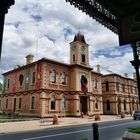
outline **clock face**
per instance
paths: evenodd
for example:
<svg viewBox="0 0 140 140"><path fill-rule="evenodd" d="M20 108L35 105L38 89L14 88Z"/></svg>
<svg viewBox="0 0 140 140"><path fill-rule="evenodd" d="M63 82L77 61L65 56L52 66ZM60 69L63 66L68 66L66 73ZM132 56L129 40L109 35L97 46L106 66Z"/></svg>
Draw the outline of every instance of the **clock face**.
<svg viewBox="0 0 140 140"><path fill-rule="evenodd" d="M85 51L85 46L81 46L81 50L84 51Z"/></svg>

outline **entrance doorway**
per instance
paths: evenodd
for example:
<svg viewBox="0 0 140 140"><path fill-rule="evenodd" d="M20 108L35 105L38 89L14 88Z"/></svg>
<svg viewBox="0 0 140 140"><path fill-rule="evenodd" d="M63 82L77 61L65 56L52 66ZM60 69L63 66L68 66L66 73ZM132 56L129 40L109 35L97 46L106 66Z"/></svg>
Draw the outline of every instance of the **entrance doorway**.
<svg viewBox="0 0 140 140"><path fill-rule="evenodd" d="M82 113L83 111L83 114L87 114L88 113L87 110L88 112L87 107L87 96L81 96L80 99L80 108Z"/></svg>

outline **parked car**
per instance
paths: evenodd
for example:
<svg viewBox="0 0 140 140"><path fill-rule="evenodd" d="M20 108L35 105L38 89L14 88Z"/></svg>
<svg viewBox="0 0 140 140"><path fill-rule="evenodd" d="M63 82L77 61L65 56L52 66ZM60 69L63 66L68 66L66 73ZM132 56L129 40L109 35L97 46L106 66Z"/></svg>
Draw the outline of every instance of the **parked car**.
<svg viewBox="0 0 140 140"><path fill-rule="evenodd" d="M134 120L139 119L140 121L140 111L134 111L133 116L133 118Z"/></svg>

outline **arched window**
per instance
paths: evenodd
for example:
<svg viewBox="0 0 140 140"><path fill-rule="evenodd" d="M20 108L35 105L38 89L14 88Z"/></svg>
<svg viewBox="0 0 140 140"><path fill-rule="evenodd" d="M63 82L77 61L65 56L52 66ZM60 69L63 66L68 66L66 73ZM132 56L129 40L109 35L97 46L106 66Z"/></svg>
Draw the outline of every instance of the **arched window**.
<svg viewBox="0 0 140 140"><path fill-rule="evenodd" d="M117 81L116 86L116 90L119 91L119 83Z"/></svg>
<svg viewBox="0 0 140 140"><path fill-rule="evenodd" d="M126 101L124 99L124 110L126 110Z"/></svg>
<svg viewBox="0 0 140 140"><path fill-rule="evenodd" d="M73 61L75 61L75 55L73 55Z"/></svg>
<svg viewBox="0 0 140 140"><path fill-rule="evenodd" d="M51 83L56 83L56 71L54 70L53 69L50 75L50 79Z"/></svg>
<svg viewBox="0 0 140 140"><path fill-rule="evenodd" d="M122 91L125 92L125 86L126 85L122 84Z"/></svg>
<svg viewBox="0 0 140 140"><path fill-rule="evenodd" d="M8 88L10 87L10 79L8 79L7 89Z"/></svg>
<svg viewBox="0 0 140 140"><path fill-rule="evenodd" d="M131 85L130 88L131 93L133 93L133 87Z"/></svg>
<svg viewBox="0 0 140 140"><path fill-rule="evenodd" d="M18 108L21 109L22 102L22 98L19 98L19 101Z"/></svg>
<svg viewBox="0 0 140 140"><path fill-rule="evenodd" d="M84 93L88 92L88 87L87 86L88 82L87 78L83 73L81 76L81 91Z"/></svg>
<svg viewBox="0 0 140 140"><path fill-rule="evenodd" d="M107 109L109 112L110 108L110 102L111 101L107 100Z"/></svg>
<svg viewBox="0 0 140 140"><path fill-rule="evenodd" d="M31 98L31 109L35 109L35 97L33 95Z"/></svg>
<svg viewBox="0 0 140 140"><path fill-rule="evenodd" d="M61 74L61 82L62 84L66 84L66 76L64 72Z"/></svg>
<svg viewBox="0 0 140 140"><path fill-rule="evenodd" d="M63 96L61 100L61 111L65 111L65 97Z"/></svg>
<svg viewBox="0 0 140 140"><path fill-rule="evenodd" d="M95 108L98 109L98 99L96 97L95 102Z"/></svg>
<svg viewBox="0 0 140 140"><path fill-rule="evenodd" d="M55 110L55 97L53 95L51 98L51 110Z"/></svg>
<svg viewBox="0 0 140 140"><path fill-rule="evenodd" d="M109 84L107 80L105 83L106 91L109 91Z"/></svg>
<svg viewBox="0 0 140 140"><path fill-rule="evenodd" d="M96 89L98 88L98 82L95 78L95 80L93 80L93 84L95 90Z"/></svg>
<svg viewBox="0 0 140 140"><path fill-rule="evenodd" d="M21 74L19 77L19 82L21 87L23 84L24 76Z"/></svg>
<svg viewBox="0 0 140 140"><path fill-rule="evenodd" d="M6 99L6 110L8 107L8 99Z"/></svg>
<svg viewBox="0 0 140 140"><path fill-rule="evenodd" d="M36 74L34 71L32 74L32 84L36 83L35 82L35 78Z"/></svg>

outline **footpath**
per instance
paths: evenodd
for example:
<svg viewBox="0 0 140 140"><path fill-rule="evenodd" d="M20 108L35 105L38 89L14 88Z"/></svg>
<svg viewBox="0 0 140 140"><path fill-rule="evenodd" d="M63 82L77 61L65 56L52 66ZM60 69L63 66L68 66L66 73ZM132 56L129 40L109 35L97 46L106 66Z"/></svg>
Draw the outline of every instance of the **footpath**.
<svg viewBox="0 0 140 140"><path fill-rule="evenodd" d="M121 116L109 115L102 115L100 116L101 120L99 121L95 121L95 120L90 118L89 120L87 116L83 117L85 118L73 117L61 117L57 118L59 119L59 124L57 125L53 125L53 119L51 118L45 118L45 122L43 123L42 124L40 119L33 120L29 119L31 120L22 121L10 122L6 122L0 123L0 134L11 133L27 131L42 130L40 129L51 128L65 126L75 125L82 124L96 123L101 122L112 121L119 120L132 119L132 117L131 116L127 116L124 118L119 117Z"/></svg>

